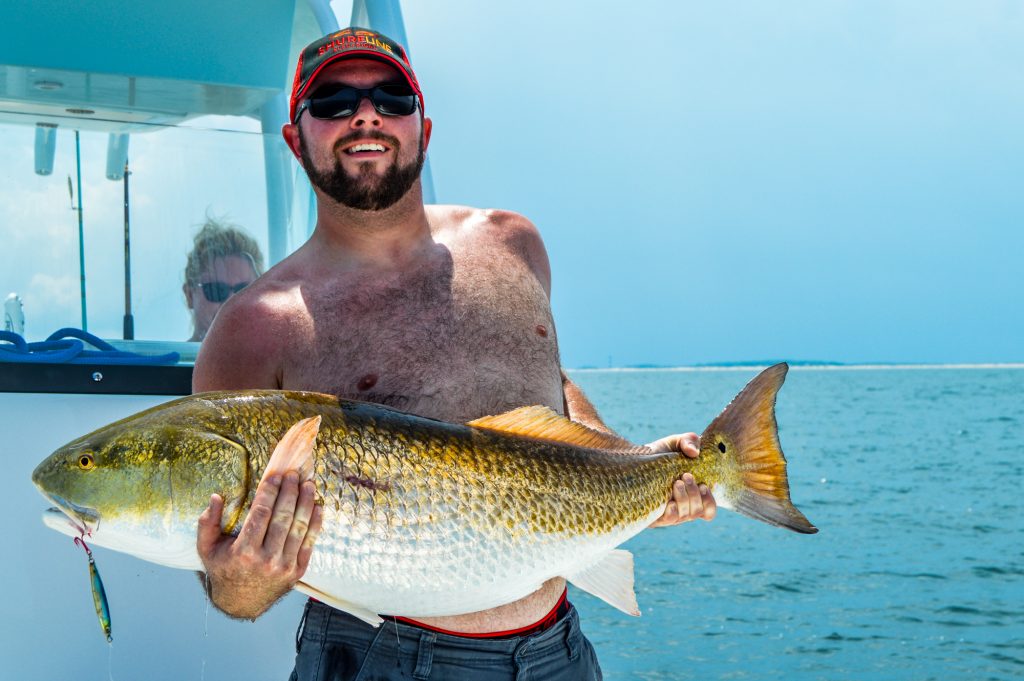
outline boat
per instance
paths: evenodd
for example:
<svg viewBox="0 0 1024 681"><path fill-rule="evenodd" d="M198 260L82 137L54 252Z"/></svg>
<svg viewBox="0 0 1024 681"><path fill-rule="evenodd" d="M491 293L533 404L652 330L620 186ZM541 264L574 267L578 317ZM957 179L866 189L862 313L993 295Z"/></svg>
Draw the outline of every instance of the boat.
<svg viewBox="0 0 1024 681"><path fill-rule="evenodd" d="M95 617L86 555L66 537L44 527L41 517L47 505L29 481L34 466L56 447L105 423L190 392L192 367L200 343L189 341L191 319L183 297L183 271L194 234L207 216L223 217L251 233L272 265L308 238L315 221L315 197L281 137L298 50L340 26L328 0L184 0L153 2L33 0L4 6L0 23L0 142L5 150L4 187L0 211L0 294L4 299L5 323L0 335L0 420L8 482L1 502L8 529L0 575L8 588L6 633L0 640L3 677L36 679L96 677L125 679L284 678L290 673L304 598L293 593L255 622L235 622L211 608L197 575L162 568L99 548L92 551L105 584L111 613L113 643L108 645ZM354 0L350 24L374 28L408 45L399 0ZM433 191L425 169L425 191L429 201Z"/></svg>

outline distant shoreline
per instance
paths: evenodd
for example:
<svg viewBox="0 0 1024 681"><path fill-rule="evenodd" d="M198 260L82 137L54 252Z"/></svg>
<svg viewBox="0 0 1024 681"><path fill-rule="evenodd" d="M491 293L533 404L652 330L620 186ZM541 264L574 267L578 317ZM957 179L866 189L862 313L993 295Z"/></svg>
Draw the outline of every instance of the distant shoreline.
<svg viewBox="0 0 1024 681"><path fill-rule="evenodd" d="M891 370L978 369L1024 369L1024 363L953 363L949 364L915 363L883 363L847 364L831 362L805 362L789 361L791 370L816 370L827 371L834 370L847 371L884 369ZM765 361L763 362L749 362L702 364L687 366L670 366L638 365L622 367L601 367L587 366L569 369L574 372L653 372L657 371L688 372L745 371L762 369L777 363L779 361Z"/></svg>

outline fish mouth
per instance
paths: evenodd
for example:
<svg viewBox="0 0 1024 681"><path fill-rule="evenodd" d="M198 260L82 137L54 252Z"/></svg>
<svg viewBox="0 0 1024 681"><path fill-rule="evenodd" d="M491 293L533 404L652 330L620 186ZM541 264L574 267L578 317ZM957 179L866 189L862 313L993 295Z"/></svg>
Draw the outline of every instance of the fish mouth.
<svg viewBox="0 0 1024 681"><path fill-rule="evenodd" d="M99 513L94 509L77 505L57 495L46 493L46 497L58 506L47 509L44 513L43 518L44 524L59 531L65 531L59 525L60 521L70 521L71 527L82 536L90 535L98 529L100 521Z"/></svg>

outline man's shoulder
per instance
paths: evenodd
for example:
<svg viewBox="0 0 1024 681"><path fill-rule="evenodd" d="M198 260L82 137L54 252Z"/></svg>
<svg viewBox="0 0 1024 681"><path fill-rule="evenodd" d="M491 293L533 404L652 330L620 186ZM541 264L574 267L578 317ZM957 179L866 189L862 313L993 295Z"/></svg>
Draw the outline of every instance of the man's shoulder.
<svg viewBox="0 0 1024 681"><path fill-rule="evenodd" d="M526 217L513 211L494 209L483 209L460 206L438 206L439 214L445 218L455 232L450 241L463 246L463 251L477 256L492 257L499 254L519 260L532 271L546 291L550 293L550 266L546 250L538 228Z"/></svg>
<svg viewBox="0 0 1024 681"><path fill-rule="evenodd" d="M286 328L274 315L266 313L271 309L260 296L236 294L220 309L199 351L193 373L193 391L254 387L276 387L282 351L282 330Z"/></svg>
<svg viewBox="0 0 1024 681"><path fill-rule="evenodd" d="M522 214L507 210L490 208L479 208L457 205L437 205L429 207L429 215L436 219L436 223L442 225L442 230L453 232L461 239L481 239L494 240L522 246L524 242L530 242L542 247L540 232L534 224Z"/></svg>
<svg viewBox="0 0 1024 681"><path fill-rule="evenodd" d="M193 376L193 388L199 390L222 389L248 387L277 387L286 344L294 334L300 332L305 317L297 284L272 268L250 285L230 298L220 309L201 347Z"/></svg>
<svg viewBox="0 0 1024 681"><path fill-rule="evenodd" d="M232 326L245 326L257 320L263 323L272 323L277 320L292 318L296 312L297 300L301 300L297 282L281 276L271 269L239 293L231 297L218 313L218 317L224 317L225 321L230 320Z"/></svg>

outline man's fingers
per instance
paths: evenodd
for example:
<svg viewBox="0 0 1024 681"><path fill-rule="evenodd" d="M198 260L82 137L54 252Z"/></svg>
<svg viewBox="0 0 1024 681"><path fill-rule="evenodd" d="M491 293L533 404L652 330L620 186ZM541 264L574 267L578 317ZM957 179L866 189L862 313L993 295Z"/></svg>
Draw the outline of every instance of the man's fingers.
<svg viewBox="0 0 1024 681"><path fill-rule="evenodd" d="M313 551L316 540L322 527L323 517L323 507L315 504L308 530L299 550L296 560L297 578L302 576L308 567Z"/></svg>
<svg viewBox="0 0 1024 681"><path fill-rule="evenodd" d="M670 435L645 445L651 450L658 453L665 452L678 451L678 445L679 435Z"/></svg>
<svg viewBox="0 0 1024 681"><path fill-rule="evenodd" d="M300 486L298 499L289 531L283 548L282 557L287 564L295 563L300 549L309 531L312 517L315 508L315 484L311 481L307 481Z"/></svg>
<svg viewBox="0 0 1024 681"><path fill-rule="evenodd" d="M706 484L698 484L694 477L691 473L685 473L682 478L674 481L671 491L671 495L663 515L651 524L652 527L670 526L697 519L711 520L715 517L717 510L717 505L711 492Z"/></svg>
<svg viewBox="0 0 1024 681"><path fill-rule="evenodd" d="M265 551L272 555L277 555L282 552L294 519L299 493L298 473L291 469L284 476L273 510L263 543Z"/></svg>
<svg viewBox="0 0 1024 681"><path fill-rule="evenodd" d="M197 548L201 558L210 554L221 534L221 521L224 504L223 500L219 495L215 494L211 496L209 507L201 515L198 523Z"/></svg>
<svg viewBox="0 0 1024 681"><path fill-rule="evenodd" d="M709 521L715 517L717 512L717 504L707 485L700 485L704 504L703 519Z"/></svg>
<svg viewBox="0 0 1024 681"><path fill-rule="evenodd" d="M687 520L694 519L703 515L703 500L699 488L693 475L689 473L683 475L684 491L686 498L686 511L685 515Z"/></svg>
<svg viewBox="0 0 1024 681"><path fill-rule="evenodd" d="M647 447L655 452L669 452L676 451L681 452L686 456L690 458L696 458L700 452L700 436L692 432L687 433L670 435L648 444Z"/></svg>
<svg viewBox="0 0 1024 681"><path fill-rule="evenodd" d="M677 508L675 500L669 500L662 515L651 523L648 527L663 527L675 524L677 516Z"/></svg>
<svg viewBox="0 0 1024 681"><path fill-rule="evenodd" d="M279 493L282 480L281 476L275 474L260 482L248 513L239 534L239 542L244 546L258 550L262 547Z"/></svg>

